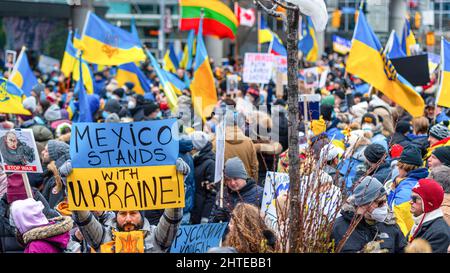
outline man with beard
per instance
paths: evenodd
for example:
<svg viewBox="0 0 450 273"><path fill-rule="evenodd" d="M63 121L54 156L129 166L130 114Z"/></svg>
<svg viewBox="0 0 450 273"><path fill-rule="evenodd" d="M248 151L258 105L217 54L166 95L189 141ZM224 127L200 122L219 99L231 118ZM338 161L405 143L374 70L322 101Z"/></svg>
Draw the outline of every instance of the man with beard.
<svg viewBox="0 0 450 273"><path fill-rule="evenodd" d="M145 253L165 252L169 249L176 234L183 215L183 208L166 208L164 212L156 226L151 224L144 216L142 211L134 210L117 212L115 217L106 220L104 224L99 222L90 211L73 211L73 217L75 222L80 229L87 242L95 251L105 253ZM178 157L176 164L177 171L182 173L185 177L190 171L188 164Z"/></svg>
<svg viewBox="0 0 450 273"><path fill-rule="evenodd" d="M30 162L34 161L34 153L33 149L23 142L19 140L14 132L11 131L6 133L3 137L0 138L0 152L3 158L5 164L10 165L25 165Z"/></svg>

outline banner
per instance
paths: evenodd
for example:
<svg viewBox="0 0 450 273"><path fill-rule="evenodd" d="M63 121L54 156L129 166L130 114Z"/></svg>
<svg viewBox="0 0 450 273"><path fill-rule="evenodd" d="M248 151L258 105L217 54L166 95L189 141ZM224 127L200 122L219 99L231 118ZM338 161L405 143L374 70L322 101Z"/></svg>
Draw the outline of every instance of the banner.
<svg viewBox="0 0 450 273"><path fill-rule="evenodd" d="M289 175L286 173L271 172L267 172L264 186L264 190L261 207L261 211L265 214L266 219L266 223L269 222L271 228L275 228L277 225L277 220L276 201L277 197L284 193L287 193L289 186Z"/></svg>
<svg viewBox="0 0 450 273"><path fill-rule="evenodd" d="M223 235L228 224L228 222L221 223L213 223L193 225L181 225L178 230L175 238L172 244L171 248L170 253L206 253L209 248L218 246L222 240Z"/></svg>
<svg viewBox="0 0 450 273"><path fill-rule="evenodd" d="M351 44L352 44L351 40L348 40L342 37L335 35L332 36L333 46L333 51L334 51L340 54L345 55L349 53L351 48Z"/></svg>
<svg viewBox="0 0 450 273"><path fill-rule="evenodd" d="M245 56L243 74L243 82L247 83L251 83L268 84L272 76L272 72L274 59L273 55L269 53L246 53Z"/></svg>
<svg viewBox="0 0 450 273"><path fill-rule="evenodd" d="M71 134L70 149L73 171L67 180L69 209L74 210L147 210L184 207L184 189L183 176L177 173L175 164L178 156L178 127L175 118L166 120L126 123L74 123Z"/></svg>
<svg viewBox="0 0 450 273"><path fill-rule="evenodd" d="M42 173L42 168L33 133L32 129L13 129L9 130L0 130L0 154L1 164L5 172L41 173Z"/></svg>

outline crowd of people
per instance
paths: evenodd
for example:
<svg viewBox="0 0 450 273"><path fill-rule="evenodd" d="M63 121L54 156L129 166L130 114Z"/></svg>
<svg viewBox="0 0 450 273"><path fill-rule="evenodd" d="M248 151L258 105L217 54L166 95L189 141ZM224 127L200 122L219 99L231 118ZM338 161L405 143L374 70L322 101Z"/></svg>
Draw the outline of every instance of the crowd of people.
<svg viewBox="0 0 450 273"><path fill-rule="evenodd" d="M279 252L289 219L281 217L289 207L288 194L278 196L276 204L280 222L275 226L268 222L261 204L268 172L289 173L287 92L276 94L274 81L264 87L239 81L237 92L227 92L227 75L237 75L242 80L242 60L219 65L210 60L219 99L212 114L203 122L193 110L190 88L185 88L179 96L177 110L171 111L164 91L152 66L147 63L140 65L152 88L147 94L136 94L134 83L128 82L121 87L115 78L116 67L107 67L94 73L94 93L87 96L94 122L132 122L177 118L180 130L179 152L176 169L184 175L185 193L185 207L145 211L72 211L68 209L66 179L71 172L70 147L71 127L77 119L77 113L69 114L70 103L77 105L78 94L74 94L74 83L57 69L47 74L35 71L41 83L33 87L31 95L23 100L23 106L31 112L32 116L0 114L0 129L25 128L32 129L44 171L40 174L27 174L34 198L27 198L22 174L0 171L0 252L50 253L67 252L116 252L118 232L128 232L143 243L138 252L168 252L180 225L230 222L221 246L210 251L250 253ZM324 88L308 87L300 80L300 92L321 95L320 118L299 125L301 180L315 184L321 193L320 208L326 208L332 228L329 252L450 252L450 110L436 105L437 82L435 72L431 77L429 85L416 88L426 102L423 117L414 118L383 94L345 71L345 57L329 52L315 64L329 69ZM222 204L220 182L215 181L217 137L222 129L225 135L223 180L224 184ZM191 76L193 72L178 69L176 75L182 81ZM306 162L318 168L305 168ZM9 145L5 137L0 145ZM315 175L312 169L320 170L320 175ZM284 226L284 232L275 229Z"/></svg>

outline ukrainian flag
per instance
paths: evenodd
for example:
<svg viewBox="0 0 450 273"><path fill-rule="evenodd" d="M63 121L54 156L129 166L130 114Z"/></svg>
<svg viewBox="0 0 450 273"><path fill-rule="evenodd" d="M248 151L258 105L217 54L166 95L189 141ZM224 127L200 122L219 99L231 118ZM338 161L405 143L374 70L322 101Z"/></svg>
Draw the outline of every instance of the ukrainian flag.
<svg viewBox="0 0 450 273"><path fill-rule="evenodd" d="M20 114L23 115L32 115L29 111L23 107L22 102L23 92L15 83L11 82L4 78L0 78L0 113Z"/></svg>
<svg viewBox="0 0 450 273"><path fill-rule="evenodd" d="M282 43L282 42L279 37L275 34L274 33L274 38L271 43L272 43L271 48L271 53L275 55L283 56L287 56L287 52L286 49Z"/></svg>
<svg viewBox="0 0 450 273"><path fill-rule="evenodd" d="M27 56L25 50L27 48L23 47L15 65L9 78L9 80L17 85L23 92L26 97L31 96L31 91L34 86L38 84L37 78L30 67Z"/></svg>
<svg viewBox="0 0 450 273"><path fill-rule="evenodd" d="M80 41L82 44L82 48L78 48L83 50L83 59L90 63L109 65L118 65L133 62L144 61L146 57L139 41L130 33L118 27L112 25L104 21L90 11L87 16L83 33Z"/></svg>
<svg viewBox="0 0 450 273"><path fill-rule="evenodd" d="M202 37L203 19L200 20L200 21L197 39L195 62L193 77L190 87L191 91L194 109L198 115L202 117L204 121L210 116L217 101L217 94L214 79L205 45Z"/></svg>
<svg viewBox="0 0 450 273"><path fill-rule="evenodd" d="M260 44L267 43L271 42L274 38L273 36L273 32L268 28L265 20L261 13L260 16L260 28L258 31L258 43Z"/></svg>
<svg viewBox="0 0 450 273"><path fill-rule="evenodd" d="M76 29L74 33L73 40L73 47L75 47L77 49L84 50L84 46L81 40L81 35L78 31L78 29Z"/></svg>
<svg viewBox="0 0 450 273"><path fill-rule="evenodd" d="M118 67L116 78L117 81L120 86L124 85L127 82L131 82L135 85L134 89L137 94L144 94L151 91L150 85L145 76L143 72L137 67L135 63L126 63L128 64L123 64Z"/></svg>
<svg viewBox="0 0 450 273"><path fill-rule="evenodd" d="M298 48L303 54L305 58L305 60L309 62L313 62L317 61L318 57L318 45L313 26L312 22L310 18L311 17L306 17L306 22L303 24L302 22L302 39L299 41Z"/></svg>
<svg viewBox="0 0 450 273"><path fill-rule="evenodd" d="M73 96L72 98L69 103L69 104L66 109L68 113L68 116L70 120L77 120L77 110L78 108L75 102Z"/></svg>
<svg viewBox="0 0 450 273"><path fill-rule="evenodd" d="M160 65L150 52L146 50L147 54L149 57L152 65L159 79L161 84L163 87L164 92L168 100L169 106L172 112L175 113L177 108L178 100L178 98L175 91L167 78L165 71L161 69Z"/></svg>
<svg viewBox="0 0 450 273"><path fill-rule="evenodd" d="M352 46L347 63L347 72L354 74L360 78L385 94L390 99L402 107L414 117L419 117L423 115L425 105L423 99L403 77L397 73L387 57L378 39L368 24L365 17L364 13L360 11L352 42Z"/></svg>
<svg viewBox="0 0 450 273"><path fill-rule="evenodd" d="M177 95L182 95L182 90L186 88L186 84L183 81L173 74L167 71L163 71L166 73L166 76L173 88Z"/></svg>
<svg viewBox="0 0 450 273"><path fill-rule="evenodd" d="M411 30L410 24L408 20L409 19L405 19L405 24L403 29L402 46L403 52L406 52L407 56L411 56L411 52L410 47L413 45L417 44L414 34Z"/></svg>
<svg viewBox="0 0 450 273"><path fill-rule="evenodd" d="M390 49L388 55L389 59L398 58L406 57L406 53L403 50L399 41L398 37L395 32L394 29L391 33L391 36L389 40L391 41L391 44L389 45Z"/></svg>
<svg viewBox="0 0 450 273"><path fill-rule="evenodd" d="M195 38L195 32L194 30L190 30L187 40L187 44L185 45L183 57L180 62L179 67L187 70L191 69L192 65L193 55L194 42Z"/></svg>
<svg viewBox="0 0 450 273"><path fill-rule="evenodd" d="M441 81L439 90L438 97L437 105L450 108L450 43L443 38L442 37L441 54L442 58L441 65Z"/></svg>
<svg viewBox="0 0 450 273"><path fill-rule="evenodd" d="M93 121L92 114L89 103L86 91L84 87L83 80L83 70L82 65L79 64L82 63L81 53L78 60L79 67L78 65L78 72L80 75L80 79L77 83L74 89L74 93L78 93L79 115L78 122L91 122Z"/></svg>
<svg viewBox="0 0 450 273"><path fill-rule="evenodd" d="M168 50L167 50L165 55L163 59L164 64L163 69L170 72L175 73L176 73L176 71L179 67L179 62L177 57L172 43L171 43Z"/></svg>

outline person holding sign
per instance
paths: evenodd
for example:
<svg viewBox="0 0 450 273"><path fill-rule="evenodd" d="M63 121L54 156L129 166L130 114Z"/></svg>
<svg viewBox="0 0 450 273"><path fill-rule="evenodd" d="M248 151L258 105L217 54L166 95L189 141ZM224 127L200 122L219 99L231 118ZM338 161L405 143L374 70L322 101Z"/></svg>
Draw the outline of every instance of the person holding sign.
<svg viewBox="0 0 450 273"><path fill-rule="evenodd" d="M116 217L109 219L103 224L89 211L73 211L73 217L76 224L77 224L88 243L95 251L105 253L142 253L167 252L171 245L175 237L183 215L183 208L166 208L157 226L151 225L144 216L142 211L136 210L126 210L117 212ZM176 162L176 170L186 176L190 171L189 166L179 157Z"/></svg>

